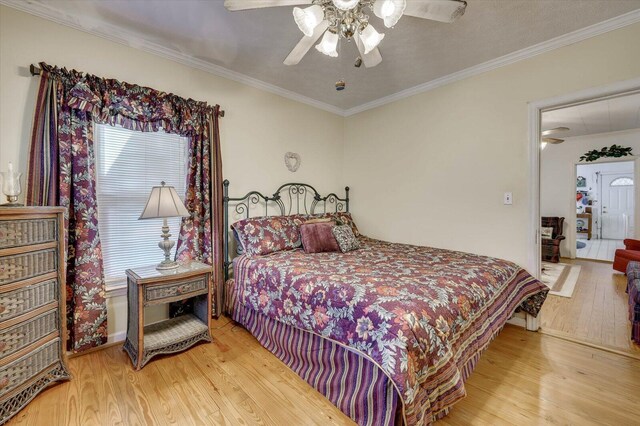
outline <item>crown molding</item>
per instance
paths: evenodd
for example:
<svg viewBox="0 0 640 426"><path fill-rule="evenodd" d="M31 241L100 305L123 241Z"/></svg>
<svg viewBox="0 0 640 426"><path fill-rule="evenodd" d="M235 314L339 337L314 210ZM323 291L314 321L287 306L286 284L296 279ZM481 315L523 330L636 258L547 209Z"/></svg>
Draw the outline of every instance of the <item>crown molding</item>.
<svg viewBox="0 0 640 426"><path fill-rule="evenodd" d="M96 21L89 22L61 12L46 4L31 0L0 0L0 4L121 44L169 59L175 62L290 99L340 116L347 117L425 92L520 61L618 29L640 22L640 9L630 12L517 51L401 91L349 109L340 108L226 68L202 60L143 38L122 28Z"/></svg>
<svg viewBox="0 0 640 426"><path fill-rule="evenodd" d="M83 19L82 23L77 17L63 13L48 5L37 1L25 0L0 0L0 4L94 35L130 47L144 51L199 70L203 71L290 99L337 115L344 116L344 110L340 108L243 74L199 59L192 56L145 39L136 34L119 27L102 22Z"/></svg>
<svg viewBox="0 0 640 426"><path fill-rule="evenodd" d="M511 53L503 56L462 70L413 87L343 111L346 117L390 103L438 88L448 84L490 71L500 67L508 65L563 47L630 25L640 22L640 9L592 25Z"/></svg>

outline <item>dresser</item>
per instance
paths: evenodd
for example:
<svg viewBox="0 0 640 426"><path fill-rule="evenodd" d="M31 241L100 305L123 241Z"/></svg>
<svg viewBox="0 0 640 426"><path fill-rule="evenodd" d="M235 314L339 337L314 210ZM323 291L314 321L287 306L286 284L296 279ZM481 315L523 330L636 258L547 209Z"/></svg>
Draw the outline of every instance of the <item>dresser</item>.
<svg viewBox="0 0 640 426"><path fill-rule="evenodd" d="M129 355L135 368L139 370L154 356L182 351L201 341L212 341L210 332L212 308L211 279L212 267L196 261L191 261L171 270L157 270L155 265L127 270L128 300L128 314L127 337L123 348ZM145 307L179 301L187 299L193 300L193 312L145 326Z"/></svg>
<svg viewBox="0 0 640 426"><path fill-rule="evenodd" d="M64 345L65 329L65 289L64 232L63 209L56 207L0 207L0 425L19 411L41 391L54 382L71 378L67 369Z"/></svg>

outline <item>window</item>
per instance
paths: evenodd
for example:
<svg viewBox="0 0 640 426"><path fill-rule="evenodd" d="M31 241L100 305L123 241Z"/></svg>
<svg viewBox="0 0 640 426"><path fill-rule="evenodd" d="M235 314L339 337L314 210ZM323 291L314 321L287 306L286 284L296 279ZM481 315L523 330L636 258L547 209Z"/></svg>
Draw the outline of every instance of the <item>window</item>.
<svg viewBox="0 0 640 426"><path fill-rule="evenodd" d="M137 132L114 126L95 124L94 131L96 147L97 194L99 225L102 246L104 271L107 288L112 288L124 282L126 269L159 263L163 258L163 253L157 244L160 240L162 219L138 220L153 186L160 185L161 180L176 188L177 193L183 198L186 191L187 149L187 137L162 132ZM170 218L168 221L173 240L177 240L181 218ZM173 247L172 256L176 253Z"/></svg>
<svg viewBox="0 0 640 426"><path fill-rule="evenodd" d="M620 177L615 179L611 182L610 186L633 186L634 182L633 183L633 179L626 177Z"/></svg>

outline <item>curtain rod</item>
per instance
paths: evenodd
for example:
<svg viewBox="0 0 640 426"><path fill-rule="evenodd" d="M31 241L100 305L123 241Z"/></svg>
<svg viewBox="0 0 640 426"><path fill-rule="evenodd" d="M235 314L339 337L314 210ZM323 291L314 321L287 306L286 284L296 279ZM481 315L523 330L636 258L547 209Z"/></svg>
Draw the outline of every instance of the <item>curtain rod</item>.
<svg viewBox="0 0 640 426"><path fill-rule="evenodd" d="M31 64L29 68L32 76L40 75L41 73L41 69L35 65L33 64ZM225 116L225 111L221 109L219 109L218 115L221 119L222 118Z"/></svg>

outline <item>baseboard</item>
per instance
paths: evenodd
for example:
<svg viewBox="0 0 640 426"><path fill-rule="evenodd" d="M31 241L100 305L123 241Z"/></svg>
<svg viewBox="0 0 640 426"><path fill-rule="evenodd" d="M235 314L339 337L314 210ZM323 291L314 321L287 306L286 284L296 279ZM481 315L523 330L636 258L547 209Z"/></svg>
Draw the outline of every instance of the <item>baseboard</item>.
<svg viewBox="0 0 640 426"><path fill-rule="evenodd" d="M107 344L118 343L123 343L126 337L126 331L120 331L113 333L108 336Z"/></svg>
<svg viewBox="0 0 640 426"><path fill-rule="evenodd" d="M527 327L526 314L525 316L522 312L518 312L513 315L508 321L507 319L507 323L510 324L521 327L526 329Z"/></svg>

